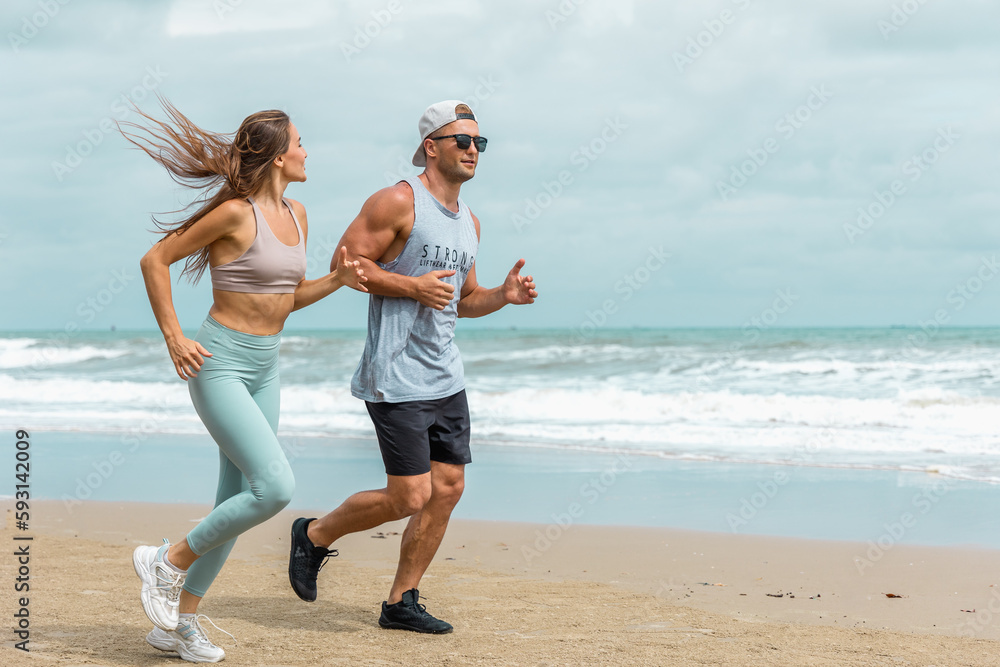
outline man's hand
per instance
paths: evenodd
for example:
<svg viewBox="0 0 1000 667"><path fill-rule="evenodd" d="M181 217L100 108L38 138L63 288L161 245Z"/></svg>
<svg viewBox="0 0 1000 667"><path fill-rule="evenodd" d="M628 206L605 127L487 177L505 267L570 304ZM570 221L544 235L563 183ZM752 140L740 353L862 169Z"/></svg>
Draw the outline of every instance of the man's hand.
<svg viewBox="0 0 1000 667"><path fill-rule="evenodd" d="M412 297L425 306L439 310L443 310L451 302L456 287L439 279L452 276L457 272L453 270L434 270L415 279L415 293Z"/></svg>
<svg viewBox="0 0 1000 667"><path fill-rule="evenodd" d="M525 259L519 259L508 274L504 282L502 289L503 297L506 303L518 305L529 304L534 303L534 299L538 296L532 276L521 276L520 271L525 265Z"/></svg>

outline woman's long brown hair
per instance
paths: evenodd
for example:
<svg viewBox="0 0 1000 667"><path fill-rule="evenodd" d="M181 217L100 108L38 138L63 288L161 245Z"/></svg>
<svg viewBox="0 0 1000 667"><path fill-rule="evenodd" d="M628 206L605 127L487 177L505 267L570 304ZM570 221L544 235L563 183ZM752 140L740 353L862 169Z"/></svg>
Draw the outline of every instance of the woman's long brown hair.
<svg viewBox="0 0 1000 667"><path fill-rule="evenodd" d="M278 110L259 111L245 118L235 133L225 134L206 131L198 127L168 101L161 97L160 102L168 117L166 121L158 120L136 108L149 125L126 122L119 123L119 130L128 141L142 150L166 169L177 183L201 192L188 206L172 213L178 213L195 207L195 211L180 221L164 222L153 216L153 222L164 237L183 233L220 204L235 198L244 199L259 191L268 180L272 160L288 151L290 138L290 118L285 112ZM208 265L209 254L207 246L186 259L181 276L187 275L191 283L197 283ZM141 133L121 129L122 124Z"/></svg>

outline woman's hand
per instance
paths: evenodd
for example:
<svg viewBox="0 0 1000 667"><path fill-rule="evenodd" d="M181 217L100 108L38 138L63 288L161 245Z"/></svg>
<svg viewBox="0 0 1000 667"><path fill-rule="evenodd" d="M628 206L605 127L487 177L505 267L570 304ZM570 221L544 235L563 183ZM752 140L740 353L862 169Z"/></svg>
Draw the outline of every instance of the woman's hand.
<svg viewBox="0 0 1000 667"><path fill-rule="evenodd" d="M204 358L213 356L198 342L184 337L180 337L167 344L169 354L179 376L185 381L196 376L205 362Z"/></svg>
<svg viewBox="0 0 1000 667"><path fill-rule="evenodd" d="M359 261L348 261L347 246L342 246L338 254L335 273L341 285L350 287L361 292L368 292L367 288L362 284L368 280L364 273Z"/></svg>

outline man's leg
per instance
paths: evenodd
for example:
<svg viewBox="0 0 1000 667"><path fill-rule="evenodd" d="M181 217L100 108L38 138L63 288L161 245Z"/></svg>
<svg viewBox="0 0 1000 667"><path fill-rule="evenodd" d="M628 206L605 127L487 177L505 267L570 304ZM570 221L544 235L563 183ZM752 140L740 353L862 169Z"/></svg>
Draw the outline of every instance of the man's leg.
<svg viewBox="0 0 1000 667"><path fill-rule="evenodd" d="M339 507L323 517L310 522L307 531L308 539L316 546L327 547L345 535L375 528L387 522L402 519L419 512L433 497L433 467L431 472L420 475L406 476L387 475L387 488L359 492L346 499Z"/></svg>
<svg viewBox="0 0 1000 667"><path fill-rule="evenodd" d="M387 486L383 489L364 491L351 496L336 509L320 519L298 518L292 525L289 562L289 577L292 588L301 599L313 602L317 596L316 582L320 567L332 553L327 548L344 535L374 528L387 522L408 517L421 510L432 496L429 431L433 423L433 405L422 400L400 403L365 403L374 425L387 475Z"/></svg>
<svg viewBox="0 0 1000 667"><path fill-rule="evenodd" d="M412 515L403 534L397 571L387 602L392 605L401 601L403 592L419 587L420 580L433 559L445 533L452 512L464 490L464 466L432 461L430 477L431 492L429 499L418 512Z"/></svg>

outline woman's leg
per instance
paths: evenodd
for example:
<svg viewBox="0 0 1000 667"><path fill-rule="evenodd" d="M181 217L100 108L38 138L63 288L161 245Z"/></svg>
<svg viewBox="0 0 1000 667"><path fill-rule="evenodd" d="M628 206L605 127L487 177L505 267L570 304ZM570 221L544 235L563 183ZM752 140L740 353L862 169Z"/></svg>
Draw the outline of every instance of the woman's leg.
<svg viewBox="0 0 1000 667"><path fill-rule="evenodd" d="M236 541L236 537L212 549L199 558L189 569L183 592L180 599L180 613L194 613L201 599L205 594L224 564ZM251 397L270 427L272 433L276 434L280 407L280 387L275 364L274 372L268 374L260 383ZM217 493L215 507L232 497L250 490L250 484L237 465L230 460L220 447L220 478Z"/></svg>
<svg viewBox="0 0 1000 667"><path fill-rule="evenodd" d="M278 337L262 337L226 330L209 318L195 338L213 353L188 385L195 408L221 451L222 463L215 508L186 538L169 547L138 546L133 554L133 565L143 584L140 596L145 613L160 630L171 632L178 627L181 595L185 598L184 613L194 609L223 564L237 535L273 516L289 502L294 488L294 477L275 436L278 418L279 388L277 373ZM196 568L194 580L186 587L187 570L215 549L219 549L202 567Z"/></svg>
<svg viewBox="0 0 1000 667"><path fill-rule="evenodd" d="M190 566L180 598L179 613L196 613L198 604L220 571L236 541L235 538L207 552ZM232 497L249 489L249 484L240 469L220 450L219 454L220 464L219 483L215 503L215 507Z"/></svg>
<svg viewBox="0 0 1000 667"><path fill-rule="evenodd" d="M195 554L202 556L232 540L241 533L273 516L289 503L294 489L294 476L271 426L278 421L270 406L277 406L278 386L276 380L254 392L259 396L252 396L243 380L232 376L210 377L191 386L191 393L197 411L224 455L246 478L247 488L219 503L205 519L189 533L186 539L188 545ZM258 402L268 407L266 416Z"/></svg>

